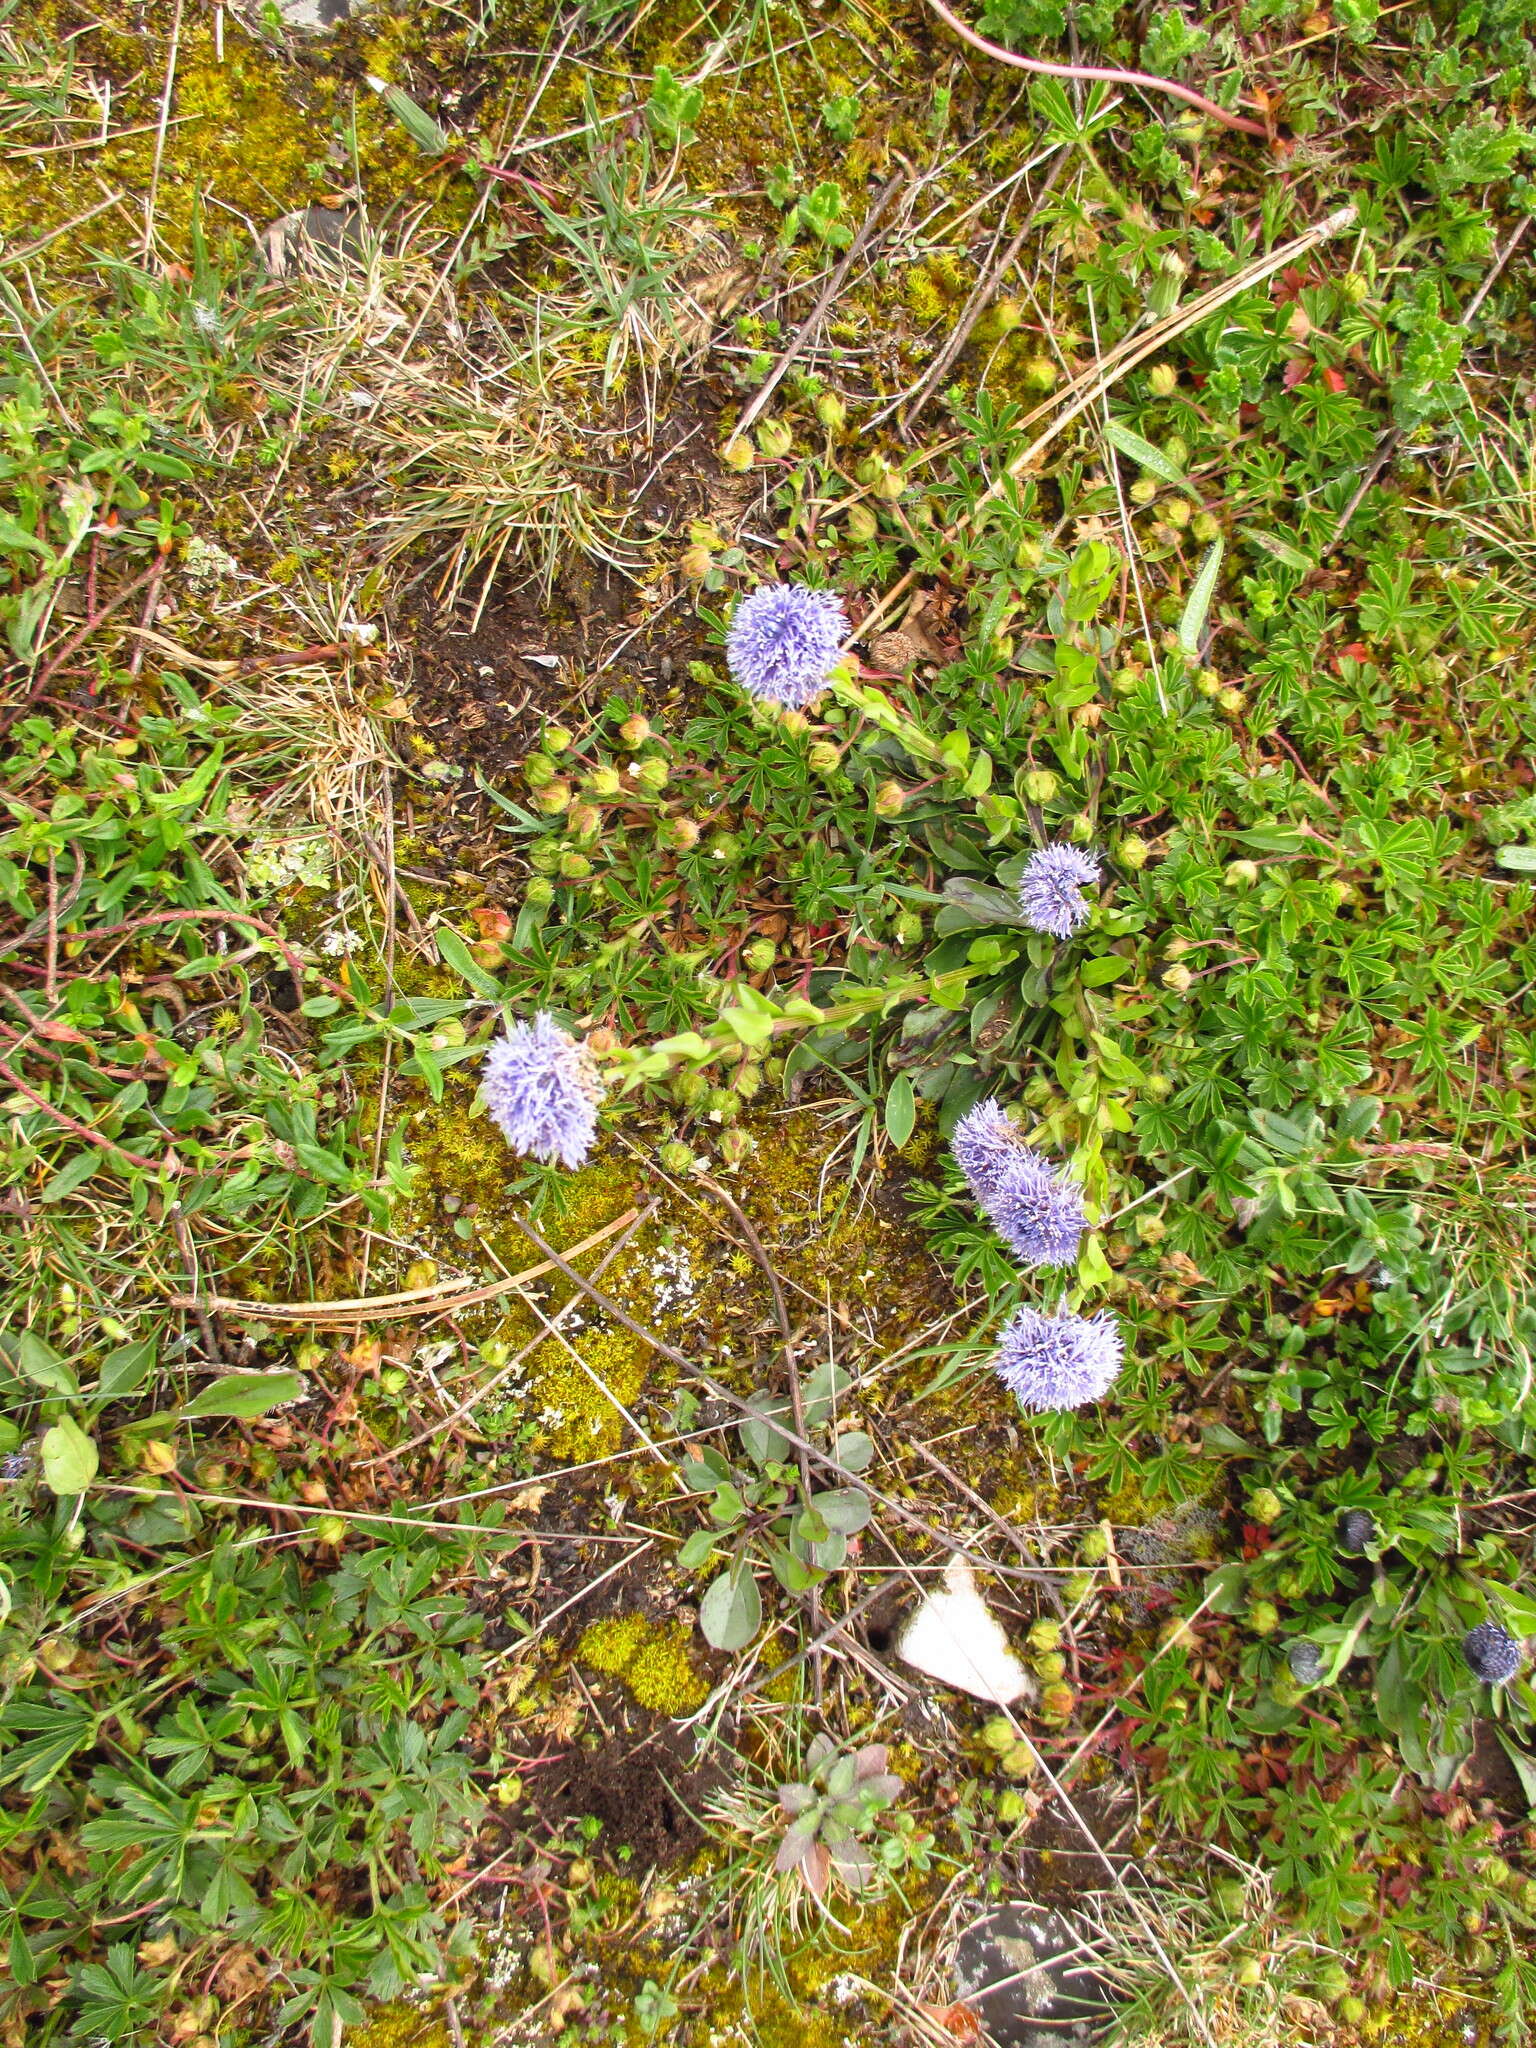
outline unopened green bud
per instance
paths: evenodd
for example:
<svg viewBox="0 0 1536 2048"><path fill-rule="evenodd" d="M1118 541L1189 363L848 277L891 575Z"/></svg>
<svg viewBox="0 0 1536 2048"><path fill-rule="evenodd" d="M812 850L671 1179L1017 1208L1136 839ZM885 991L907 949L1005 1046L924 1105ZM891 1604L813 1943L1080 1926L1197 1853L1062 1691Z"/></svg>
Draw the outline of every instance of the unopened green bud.
<svg viewBox="0 0 1536 2048"><path fill-rule="evenodd" d="M524 764L524 776L530 788L537 790L549 786L556 780L557 772L553 762L543 754L534 754Z"/></svg>
<svg viewBox="0 0 1536 2048"><path fill-rule="evenodd" d="M686 1069L673 1076L670 1085L670 1092L674 1100L685 1109L695 1108L702 1103L710 1088L708 1077L702 1071L695 1069Z"/></svg>
<svg viewBox="0 0 1536 2048"><path fill-rule="evenodd" d="M900 784L893 780L888 780L879 785L874 794L874 808L878 816L890 818L900 815L905 803L905 792Z"/></svg>
<svg viewBox="0 0 1536 2048"><path fill-rule="evenodd" d="M998 1793L996 1805L996 1814L999 1824L1010 1826L1023 1820L1029 1812L1029 1802L1025 1794L1010 1788L1005 1788Z"/></svg>
<svg viewBox="0 0 1536 2048"><path fill-rule="evenodd" d="M545 729L541 737L541 746L547 754L554 755L564 752L572 745L574 736L569 730L559 726L551 726Z"/></svg>
<svg viewBox="0 0 1536 2048"><path fill-rule="evenodd" d="M1130 871L1139 871L1145 868L1151 852L1149 843L1138 835L1129 835L1119 843L1119 862Z"/></svg>
<svg viewBox="0 0 1536 2048"><path fill-rule="evenodd" d="M602 812L592 803L576 803L570 810L567 817L567 829L578 840L589 842L596 839L602 827Z"/></svg>
<svg viewBox="0 0 1536 2048"><path fill-rule="evenodd" d="M711 858L725 865L733 864L740 859L742 848L740 839L728 831L718 831L711 834L707 843L707 850Z"/></svg>
<svg viewBox="0 0 1536 2048"><path fill-rule="evenodd" d="M1058 379L1058 366L1048 357L1037 355L1026 361L1020 374L1020 380L1026 389L1043 392L1053 389Z"/></svg>
<svg viewBox="0 0 1536 2048"><path fill-rule="evenodd" d="M756 427L757 444L763 455L771 459L782 459L790 454L793 444L792 430L786 422L764 418Z"/></svg>
<svg viewBox="0 0 1536 2048"><path fill-rule="evenodd" d="M721 449L721 459L727 468L739 473L744 473L752 468L756 459L756 454L750 442L739 436L729 440Z"/></svg>
<svg viewBox="0 0 1536 2048"><path fill-rule="evenodd" d="M839 768L842 757L841 749L829 740L819 740L812 743L807 752L807 764L814 772L824 775L831 775Z"/></svg>
<svg viewBox="0 0 1536 2048"><path fill-rule="evenodd" d="M535 797L536 808L548 815L560 815L571 805L573 794L571 785L563 779L558 778L536 792Z"/></svg>
<svg viewBox="0 0 1536 2048"><path fill-rule="evenodd" d="M849 508L844 522L847 536L853 543L861 545L873 540L879 532L879 520L875 512L865 504L855 504Z"/></svg>
<svg viewBox="0 0 1536 2048"><path fill-rule="evenodd" d="M1127 666L1115 670L1111 677L1111 689L1115 695L1123 697L1133 695L1139 688L1143 680L1143 671Z"/></svg>
<svg viewBox="0 0 1536 2048"><path fill-rule="evenodd" d="M528 855L530 865L536 874L547 876L557 874L563 852L555 839L543 839L535 842Z"/></svg>
<svg viewBox="0 0 1536 2048"><path fill-rule="evenodd" d="M554 900L555 891L552 883L547 877L535 876L528 881L523 893L523 903L535 909L548 907Z"/></svg>
<svg viewBox="0 0 1536 2048"><path fill-rule="evenodd" d="M1002 1756L1015 1746L1018 1740L1017 1732L1012 1722L1004 1716L995 1716L982 1727L981 1739L985 1747Z"/></svg>
<svg viewBox="0 0 1536 2048"><path fill-rule="evenodd" d="M1002 298L995 303L991 310L990 321L995 333L1000 336L1013 332L1021 325L1024 317L1024 309L1018 300L1011 298Z"/></svg>
<svg viewBox="0 0 1536 2048"><path fill-rule="evenodd" d="M1163 452L1171 464L1178 469L1183 469L1188 462L1190 450L1186 441L1181 435L1176 433L1168 436L1162 444Z"/></svg>
<svg viewBox="0 0 1536 2048"><path fill-rule="evenodd" d="M1033 769L1025 772L1022 778L1022 788L1025 799L1031 803L1044 804L1053 800L1060 786L1059 776L1047 769Z"/></svg>
<svg viewBox="0 0 1536 2048"><path fill-rule="evenodd" d="M695 1164L694 1154L687 1144L678 1139L663 1144L658 1150L657 1159L662 1168L670 1174L687 1175L693 1171Z"/></svg>
<svg viewBox="0 0 1536 2048"><path fill-rule="evenodd" d="M686 816L678 816L665 821L658 834L665 845L676 851L687 851L696 846L701 836L701 829L694 820Z"/></svg>
<svg viewBox="0 0 1536 2048"><path fill-rule="evenodd" d="M1128 494L1133 504L1148 505L1157 497L1158 485L1156 478L1143 474L1134 479L1129 488Z"/></svg>
<svg viewBox="0 0 1536 2048"><path fill-rule="evenodd" d="M594 768L586 780L585 789L592 798L605 801L614 799L622 793L622 779L617 768L610 764L603 764Z"/></svg>
<svg viewBox="0 0 1536 2048"><path fill-rule="evenodd" d="M642 713L634 713L627 717L619 727L619 737L625 747L632 750L640 747L652 734L653 729L648 719Z"/></svg>
<svg viewBox="0 0 1536 2048"><path fill-rule="evenodd" d="M1052 1617L1041 1617L1032 1624L1026 1636L1027 1645L1031 1651L1041 1654L1057 1650L1061 1643L1063 1635L1062 1624Z"/></svg>
<svg viewBox="0 0 1536 2048"><path fill-rule="evenodd" d="M753 1148L753 1140L747 1132L739 1127L731 1127L724 1130L718 1142L718 1150L721 1160L728 1166L740 1165Z"/></svg>
<svg viewBox="0 0 1536 2048"><path fill-rule="evenodd" d="M1234 686L1229 686L1220 691L1216 700L1223 711L1232 716L1240 715L1246 707L1245 692Z"/></svg>
<svg viewBox="0 0 1536 2048"><path fill-rule="evenodd" d="M1171 1077L1161 1073L1152 1073L1143 1084L1143 1092L1152 1100L1156 1102L1166 1101L1172 1095L1174 1084Z"/></svg>
<svg viewBox="0 0 1536 2048"><path fill-rule="evenodd" d="M1026 1743L1016 1741L1001 1757L1001 1767L1005 1775L1014 1778L1026 1778L1034 1774L1038 1764L1038 1757L1033 1747Z"/></svg>
<svg viewBox="0 0 1536 2048"><path fill-rule="evenodd" d="M705 1097L704 1110L711 1120L723 1125L734 1121L740 1116L741 1100L732 1088L712 1087Z"/></svg>
<svg viewBox="0 0 1536 2048"><path fill-rule="evenodd" d="M791 709L780 712L777 721L780 729L784 734L794 737L803 736L809 729L810 721L803 711Z"/></svg>
<svg viewBox="0 0 1536 2048"><path fill-rule="evenodd" d="M1039 1713L1042 1720L1059 1725L1069 1719L1076 1705L1076 1697L1071 1686L1058 1682L1044 1686L1039 1699Z"/></svg>
<svg viewBox="0 0 1536 2048"><path fill-rule="evenodd" d="M1202 510L1196 514L1191 523L1190 530L1193 538L1202 545L1209 545L1220 537L1221 530L1219 522L1210 512Z"/></svg>
<svg viewBox="0 0 1536 2048"><path fill-rule="evenodd" d="M1225 880L1228 887L1235 888L1245 888L1255 886L1260 878L1260 869L1257 863L1247 858L1230 861L1225 871Z"/></svg>
<svg viewBox="0 0 1536 2048"><path fill-rule="evenodd" d="M777 955L777 950L772 940L765 937L759 937L750 941L743 949L741 957L748 970L753 973L762 973L773 967Z"/></svg>
<svg viewBox="0 0 1536 2048"><path fill-rule="evenodd" d="M1069 836L1073 844L1084 846L1091 843L1095 835L1095 826L1093 818L1086 813L1078 813L1071 819L1069 827Z"/></svg>
<svg viewBox="0 0 1536 2048"><path fill-rule="evenodd" d="M1042 1681L1053 1682L1058 1681L1065 1677L1068 1661L1060 1651L1052 1651L1036 1657L1033 1661L1033 1669Z"/></svg>
<svg viewBox="0 0 1536 2048"><path fill-rule="evenodd" d="M1252 1632L1262 1636L1271 1634L1280 1625L1280 1615L1277 1607L1270 1601L1254 1601L1247 1611L1247 1625Z"/></svg>
<svg viewBox="0 0 1536 2048"><path fill-rule="evenodd" d="M846 408L840 397L829 391L823 391L815 401L815 414L821 425L832 432L840 432L846 424L847 416Z"/></svg>
<svg viewBox="0 0 1536 2048"><path fill-rule="evenodd" d="M1196 685L1199 694L1209 699L1217 697L1224 686L1218 672L1210 669L1203 669L1198 673Z"/></svg>
<svg viewBox="0 0 1536 2048"><path fill-rule="evenodd" d="M764 1083L764 1068L753 1062L747 1062L739 1069L732 1084L736 1092L746 1101L753 1100L760 1093Z"/></svg>
<svg viewBox="0 0 1536 2048"><path fill-rule="evenodd" d="M1283 1504L1279 1496L1270 1487L1259 1487L1249 1496L1247 1504L1248 1517L1255 1525L1267 1527L1278 1521L1283 1511Z"/></svg>
<svg viewBox="0 0 1536 2048"><path fill-rule="evenodd" d="M1488 1884L1496 1888L1502 1888L1508 1884L1513 1874L1510 1865L1500 1857L1492 1856L1483 1861L1479 1867L1479 1874Z"/></svg>
<svg viewBox="0 0 1536 2048"><path fill-rule="evenodd" d="M1277 1705L1287 1708L1296 1706L1304 1696L1306 1688L1287 1671L1282 1670L1276 1672L1270 1680L1269 1691L1271 1697Z"/></svg>
<svg viewBox="0 0 1536 2048"><path fill-rule="evenodd" d="M575 882L587 879L593 872L593 864L587 856L574 849L569 849L562 853L559 869L560 878L568 882Z"/></svg>
<svg viewBox="0 0 1536 2048"><path fill-rule="evenodd" d="M1352 270L1337 281L1344 294L1353 304L1362 304L1370 295L1370 281L1364 273Z"/></svg>
<svg viewBox="0 0 1536 2048"><path fill-rule="evenodd" d="M861 459L854 471L856 481L866 487L872 486L887 472L888 466L884 457L877 455L870 455Z"/></svg>
<svg viewBox="0 0 1536 2048"><path fill-rule="evenodd" d="M896 943L904 947L915 946L922 941L924 928L921 917L915 910L905 909L896 916L892 926L892 935Z"/></svg>
<svg viewBox="0 0 1536 2048"><path fill-rule="evenodd" d="M1164 502L1161 513L1168 524L1178 530L1182 530L1188 526L1193 514L1193 508L1187 500L1180 497L1173 497Z"/></svg>
<svg viewBox="0 0 1536 2048"><path fill-rule="evenodd" d="M1014 566L1020 569L1037 569L1043 558L1044 551L1040 541L1032 537L1026 537L1019 540L1014 551Z"/></svg>
<svg viewBox="0 0 1536 2048"><path fill-rule="evenodd" d="M1094 1577L1088 1572L1073 1572L1062 1582L1062 1597L1070 1605L1075 1606L1090 1597L1094 1589Z"/></svg>
<svg viewBox="0 0 1536 2048"><path fill-rule="evenodd" d="M635 769L634 780L638 788L647 794L656 795L665 789L670 778L670 769L668 763L660 757L654 756L641 761Z"/></svg>
<svg viewBox="0 0 1536 2048"><path fill-rule="evenodd" d="M1166 363L1157 363L1150 371L1148 381L1151 392L1154 397L1161 399L1171 396L1178 386L1178 373L1173 365Z"/></svg>
<svg viewBox="0 0 1536 2048"><path fill-rule="evenodd" d="M328 1514L316 1517L311 1526L314 1539L322 1545L334 1547L340 1546L346 1539L348 1524L340 1515Z"/></svg>
<svg viewBox="0 0 1536 2048"><path fill-rule="evenodd" d="M900 499L906 488L906 480L902 472L894 469L887 469L879 478L873 487L876 496L888 502L894 502Z"/></svg>

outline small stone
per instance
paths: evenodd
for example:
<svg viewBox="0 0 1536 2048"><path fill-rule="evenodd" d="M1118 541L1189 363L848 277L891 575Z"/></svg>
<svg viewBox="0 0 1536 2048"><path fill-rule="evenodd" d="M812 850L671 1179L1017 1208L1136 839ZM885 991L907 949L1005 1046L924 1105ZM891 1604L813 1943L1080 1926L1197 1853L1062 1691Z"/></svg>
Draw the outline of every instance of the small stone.
<svg viewBox="0 0 1536 2048"><path fill-rule="evenodd" d="M976 2010L992 2048L1059 2048L1096 2039L1113 2008L1109 1986L1084 1960L1085 1938L1061 1913L1012 1904L988 1911L961 1934L953 1967L956 1997Z"/></svg>

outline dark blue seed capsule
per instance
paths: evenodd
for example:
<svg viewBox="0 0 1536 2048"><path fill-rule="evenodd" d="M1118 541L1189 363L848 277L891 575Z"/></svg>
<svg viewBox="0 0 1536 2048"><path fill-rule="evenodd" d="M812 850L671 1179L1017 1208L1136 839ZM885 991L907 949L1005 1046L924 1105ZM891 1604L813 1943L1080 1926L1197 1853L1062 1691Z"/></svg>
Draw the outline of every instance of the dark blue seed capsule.
<svg viewBox="0 0 1536 2048"><path fill-rule="evenodd" d="M1360 1556L1376 1534L1376 1526L1370 1514L1361 1508L1347 1511L1340 1516L1337 1528L1337 1547L1343 1554Z"/></svg>
<svg viewBox="0 0 1536 2048"><path fill-rule="evenodd" d="M1322 1651L1317 1644L1307 1639L1297 1639L1290 1644L1287 1651L1287 1661L1291 1675L1298 1683L1310 1685L1319 1680L1324 1669L1324 1659Z"/></svg>
<svg viewBox="0 0 1536 2048"><path fill-rule="evenodd" d="M1517 1675L1523 1662L1521 1643L1499 1624L1486 1620L1474 1627L1463 1639L1462 1653L1467 1666L1477 1678L1491 1685L1506 1683Z"/></svg>

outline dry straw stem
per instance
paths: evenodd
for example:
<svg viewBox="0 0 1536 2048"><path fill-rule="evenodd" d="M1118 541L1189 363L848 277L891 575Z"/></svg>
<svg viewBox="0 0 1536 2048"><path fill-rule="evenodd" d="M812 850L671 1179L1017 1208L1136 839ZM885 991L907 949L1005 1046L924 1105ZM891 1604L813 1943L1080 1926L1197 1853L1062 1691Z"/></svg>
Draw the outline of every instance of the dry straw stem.
<svg viewBox="0 0 1536 2048"><path fill-rule="evenodd" d="M1072 422L1100 402L1119 380L1247 290L1306 257L1319 245L1345 231L1357 217L1353 205L1344 206L1301 235L1275 249L1143 331L1132 335L1019 422L1025 428L1049 414L1049 423L1007 465L972 508L949 529L945 537L951 542L978 519L987 506L1003 494L1009 482L1028 469ZM857 628L855 637L865 641L892 613L918 576L915 567L898 580Z"/></svg>
<svg viewBox="0 0 1536 2048"><path fill-rule="evenodd" d="M570 1273L566 1257L551 1253L550 1257L525 1270L492 1283L446 1280L430 1286L383 1295L330 1302L269 1303L218 1295L202 1297L200 1301L184 1295L167 1296L168 1306L202 1310L260 1322L287 1322L315 1328L350 1325L366 1321L391 1320L461 1309L495 1299L521 1288L529 1282L557 1269ZM637 1222L639 1212L632 1208L570 1248L572 1260Z"/></svg>

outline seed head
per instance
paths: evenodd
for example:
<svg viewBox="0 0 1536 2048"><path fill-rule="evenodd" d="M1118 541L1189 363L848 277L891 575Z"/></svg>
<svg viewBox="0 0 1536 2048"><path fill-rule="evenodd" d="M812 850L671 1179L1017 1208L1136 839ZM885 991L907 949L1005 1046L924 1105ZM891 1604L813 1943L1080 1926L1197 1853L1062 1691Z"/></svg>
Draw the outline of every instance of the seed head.
<svg viewBox="0 0 1536 2048"><path fill-rule="evenodd" d="M1030 858L1019 887L1019 900L1026 920L1034 930L1062 939L1070 938L1087 921L1091 906L1081 891L1099 880L1100 869L1097 858L1070 845L1058 844L1040 850Z"/></svg>
<svg viewBox="0 0 1536 2048"><path fill-rule="evenodd" d="M596 1135L597 1109L605 1089L589 1047L559 1027L548 1013L539 1013L530 1024L517 1022L489 1050L482 1074L482 1089L490 1114L514 1152L574 1169L583 1165Z"/></svg>
<svg viewBox="0 0 1536 2048"><path fill-rule="evenodd" d="M1467 1666L1477 1678L1491 1685L1501 1685L1513 1679L1521 1669L1525 1657L1520 1642L1499 1624L1485 1620L1473 1628L1463 1639L1462 1653Z"/></svg>
<svg viewBox="0 0 1536 2048"><path fill-rule="evenodd" d="M1023 1306L1004 1327L992 1364L1000 1379L1028 1410L1039 1411L1071 1410L1103 1396L1117 1377L1123 1358L1123 1341L1115 1318L1103 1313L1087 1318L1064 1311L1045 1313Z"/></svg>
<svg viewBox="0 0 1536 2048"><path fill-rule="evenodd" d="M1321 1677L1324 1667L1324 1658L1321 1648L1309 1639L1298 1638L1289 1645L1286 1652L1287 1663L1292 1677L1301 1685L1315 1684Z"/></svg>
<svg viewBox="0 0 1536 2048"><path fill-rule="evenodd" d="M844 609L833 594L795 583L759 587L738 605L727 638L727 662L733 678L750 696L798 711L823 690L849 629Z"/></svg>
<svg viewBox="0 0 1536 2048"><path fill-rule="evenodd" d="M1340 1552L1349 1555L1362 1555L1376 1534L1376 1526L1370 1514L1361 1508L1345 1511L1339 1518L1337 1528L1337 1546Z"/></svg>

